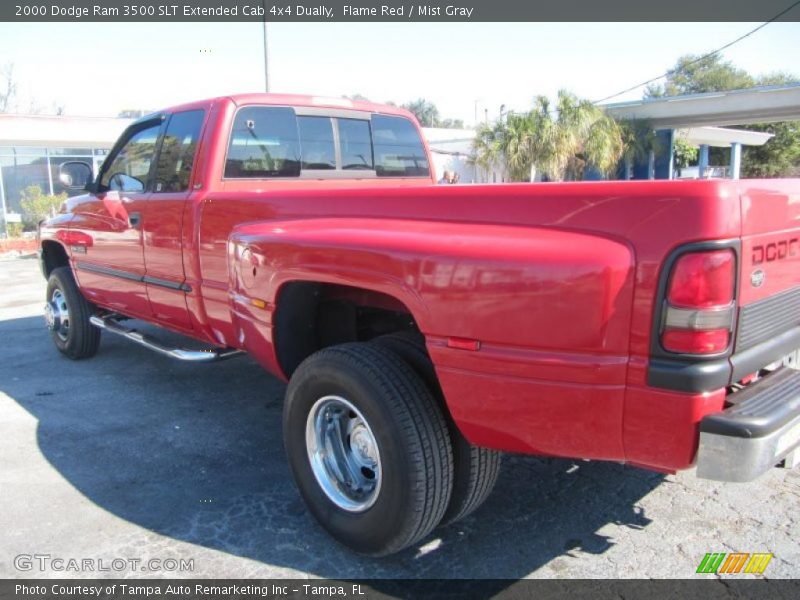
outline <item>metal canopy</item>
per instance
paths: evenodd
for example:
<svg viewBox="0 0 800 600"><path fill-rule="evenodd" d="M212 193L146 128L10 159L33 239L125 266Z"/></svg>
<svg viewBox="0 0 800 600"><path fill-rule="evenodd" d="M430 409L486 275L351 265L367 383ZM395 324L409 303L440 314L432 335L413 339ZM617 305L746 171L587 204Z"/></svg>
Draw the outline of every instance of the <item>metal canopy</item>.
<svg viewBox="0 0 800 600"><path fill-rule="evenodd" d="M800 120L800 83L783 86L767 86L730 91L645 99L637 101L608 104L602 106L610 116L619 119L640 119L650 121L655 129L746 124L796 120Z"/></svg>
<svg viewBox="0 0 800 600"><path fill-rule="evenodd" d="M694 127L678 129L674 132L676 138L682 139L695 146L705 145L719 147L729 147L733 144L739 144L747 146L763 146L774 134L736 129L713 127Z"/></svg>
<svg viewBox="0 0 800 600"><path fill-rule="evenodd" d="M5 114L0 116L0 146L23 146L110 147L132 120L116 118Z"/></svg>

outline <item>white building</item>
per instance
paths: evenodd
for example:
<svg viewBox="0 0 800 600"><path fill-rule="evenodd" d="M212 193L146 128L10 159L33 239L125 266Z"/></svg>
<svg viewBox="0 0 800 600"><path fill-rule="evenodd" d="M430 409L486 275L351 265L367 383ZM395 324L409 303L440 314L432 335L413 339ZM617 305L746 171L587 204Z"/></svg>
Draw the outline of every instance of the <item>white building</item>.
<svg viewBox="0 0 800 600"><path fill-rule="evenodd" d="M82 193L85 182L69 178L71 163L80 162L89 165L95 173L115 141L132 120L128 119L0 114L0 221L0 233L5 231L5 222L18 221L20 194L27 186L37 185L46 193L55 194L66 192L69 196Z"/></svg>

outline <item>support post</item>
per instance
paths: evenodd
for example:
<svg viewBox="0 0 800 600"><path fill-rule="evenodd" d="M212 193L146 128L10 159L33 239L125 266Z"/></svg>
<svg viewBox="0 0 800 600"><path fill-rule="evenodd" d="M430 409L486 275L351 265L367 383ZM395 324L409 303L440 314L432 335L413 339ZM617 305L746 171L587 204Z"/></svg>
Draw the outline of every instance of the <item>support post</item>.
<svg viewBox="0 0 800 600"><path fill-rule="evenodd" d="M50 196L54 195L54 190L52 172L52 167L50 157L49 148L45 148L46 159L46 163L48 176L48 186Z"/></svg>
<svg viewBox="0 0 800 600"><path fill-rule="evenodd" d="M709 146L705 144L701 144L699 147L698 177L698 178L703 179L705 178L705 172L709 165Z"/></svg>
<svg viewBox="0 0 800 600"><path fill-rule="evenodd" d="M741 143L735 142L731 144L730 155L730 178L735 180L740 178L741 166L741 156L742 150Z"/></svg>
<svg viewBox="0 0 800 600"><path fill-rule="evenodd" d="M3 168L0 163L0 203L2 206L2 210L3 228L4 238L8 238L7 207L4 187L3 180Z"/></svg>

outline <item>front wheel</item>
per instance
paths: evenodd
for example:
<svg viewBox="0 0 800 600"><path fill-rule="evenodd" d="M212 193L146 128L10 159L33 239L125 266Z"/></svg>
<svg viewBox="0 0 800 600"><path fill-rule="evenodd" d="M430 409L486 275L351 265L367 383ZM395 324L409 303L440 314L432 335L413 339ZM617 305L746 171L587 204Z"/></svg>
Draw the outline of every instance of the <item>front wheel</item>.
<svg viewBox="0 0 800 600"><path fill-rule="evenodd" d="M304 361L291 378L286 395L283 424L285 446L293 476L312 514L335 539L359 553L375 556L387 555L402 550L423 538L440 522L447 508L451 492L453 471L452 451L444 418L427 388L413 371L401 360L386 350L366 344L344 344L319 351Z"/></svg>
<svg viewBox="0 0 800 600"><path fill-rule="evenodd" d="M47 290L47 303L45 307L45 320L56 348L63 354L72 359L88 358L96 354L100 341L100 330L92 325L89 320L92 313L92 307L85 299L79 290L69 267L58 267L49 274Z"/></svg>

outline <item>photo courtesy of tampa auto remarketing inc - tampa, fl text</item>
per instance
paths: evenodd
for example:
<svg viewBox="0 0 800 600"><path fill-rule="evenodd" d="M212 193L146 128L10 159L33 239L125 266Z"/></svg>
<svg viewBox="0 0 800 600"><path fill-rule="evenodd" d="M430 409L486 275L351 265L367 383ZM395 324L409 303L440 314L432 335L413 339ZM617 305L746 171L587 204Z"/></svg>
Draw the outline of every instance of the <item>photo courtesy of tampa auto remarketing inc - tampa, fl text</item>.
<svg viewBox="0 0 800 600"><path fill-rule="evenodd" d="M0 6L0 597L9 600L519 599L766 600L800 598L800 54L800 0L641 2L637 0L427 0L318 0L14 0Z"/></svg>

